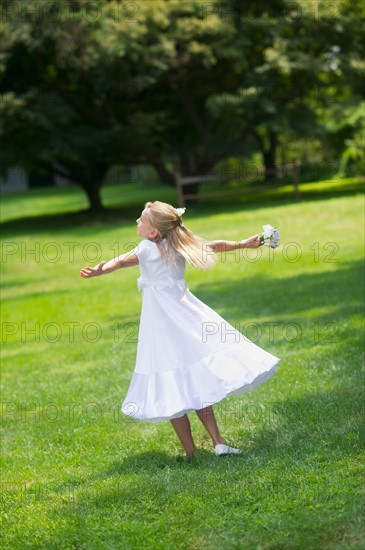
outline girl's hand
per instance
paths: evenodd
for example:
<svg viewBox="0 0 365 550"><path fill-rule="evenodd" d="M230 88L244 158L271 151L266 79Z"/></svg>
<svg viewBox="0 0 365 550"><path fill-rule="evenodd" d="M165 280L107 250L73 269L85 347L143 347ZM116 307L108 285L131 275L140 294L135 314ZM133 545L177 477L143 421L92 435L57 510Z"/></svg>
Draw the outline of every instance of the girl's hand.
<svg viewBox="0 0 365 550"><path fill-rule="evenodd" d="M85 279L101 275L104 273L102 269L103 265L107 262L103 261L102 261L94 267L90 267L88 266L80 271L80 276Z"/></svg>
<svg viewBox="0 0 365 550"><path fill-rule="evenodd" d="M253 249L258 248L263 245L263 242L260 241L259 236L260 235L255 235L243 241L244 245L244 248L251 248Z"/></svg>

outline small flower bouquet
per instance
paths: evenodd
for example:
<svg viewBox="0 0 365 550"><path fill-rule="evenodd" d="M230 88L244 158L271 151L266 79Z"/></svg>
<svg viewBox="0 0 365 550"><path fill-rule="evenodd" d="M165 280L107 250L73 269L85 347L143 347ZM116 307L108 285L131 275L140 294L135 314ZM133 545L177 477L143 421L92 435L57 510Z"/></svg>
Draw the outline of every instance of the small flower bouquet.
<svg viewBox="0 0 365 550"><path fill-rule="evenodd" d="M263 230L264 230L262 234L259 238L261 242L262 242L266 245L271 247L272 248L276 248L279 246L280 238L279 232L277 228L272 227L272 226L268 224L263 226Z"/></svg>

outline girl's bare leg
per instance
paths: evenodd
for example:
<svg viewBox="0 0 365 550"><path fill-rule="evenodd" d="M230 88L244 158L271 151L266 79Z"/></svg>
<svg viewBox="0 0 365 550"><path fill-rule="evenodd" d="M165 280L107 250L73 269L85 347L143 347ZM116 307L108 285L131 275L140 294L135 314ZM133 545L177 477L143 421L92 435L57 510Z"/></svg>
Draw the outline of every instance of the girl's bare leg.
<svg viewBox="0 0 365 550"><path fill-rule="evenodd" d="M183 446L185 451L188 458L192 457L195 453L196 449L192 436L190 422L186 414L182 417L170 420L173 427L179 439Z"/></svg>
<svg viewBox="0 0 365 550"><path fill-rule="evenodd" d="M207 407L196 411L198 416L205 428L208 432L212 440L214 447L218 444L225 444L224 440L221 436L219 431L214 413L212 406Z"/></svg>

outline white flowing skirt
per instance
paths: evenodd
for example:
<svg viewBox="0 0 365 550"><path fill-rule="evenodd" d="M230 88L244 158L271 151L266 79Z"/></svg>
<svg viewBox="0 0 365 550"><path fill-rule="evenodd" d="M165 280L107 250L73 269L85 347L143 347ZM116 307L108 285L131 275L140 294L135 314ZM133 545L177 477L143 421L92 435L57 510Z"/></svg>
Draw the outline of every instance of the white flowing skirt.
<svg viewBox="0 0 365 550"><path fill-rule="evenodd" d="M143 298L136 363L135 369L127 395L122 406L122 412L135 419L153 422L180 417L191 411L198 410L219 402L227 397L245 393L264 383L276 372L279 359L264 350L249 340L188 290L185 281L181 280L170 286L148 285L143 288Z"/></svg>

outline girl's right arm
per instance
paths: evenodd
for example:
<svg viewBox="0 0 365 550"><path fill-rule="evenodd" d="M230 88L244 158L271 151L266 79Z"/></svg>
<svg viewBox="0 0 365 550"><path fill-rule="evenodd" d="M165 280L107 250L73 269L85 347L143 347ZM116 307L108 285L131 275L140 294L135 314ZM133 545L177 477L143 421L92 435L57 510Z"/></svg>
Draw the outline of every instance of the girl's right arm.
<svg viewBox="0 0 365 550"><path fill-rule="evenodd" d="M86 268L80 270L80 276L85 279L109 273L121 268L137 266L139 263L137 255L129 252L115 258L107 262L103 261L98 264L94 267L87 266Z"/></svg>

